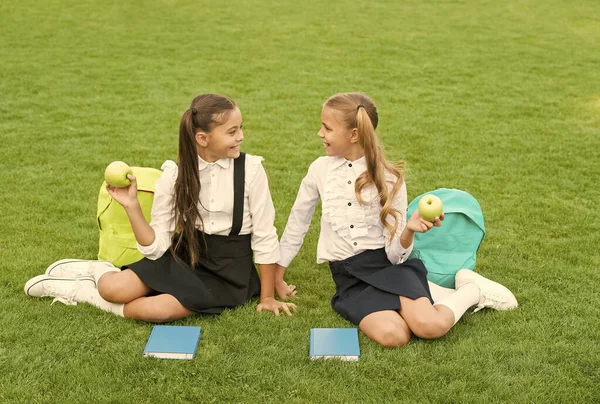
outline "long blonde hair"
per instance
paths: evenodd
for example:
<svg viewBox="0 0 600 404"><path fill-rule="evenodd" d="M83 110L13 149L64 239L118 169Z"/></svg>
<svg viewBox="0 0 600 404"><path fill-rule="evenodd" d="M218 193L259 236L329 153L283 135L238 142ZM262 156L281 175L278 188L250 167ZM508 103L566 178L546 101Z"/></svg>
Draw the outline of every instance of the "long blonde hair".
<svg viewBox="0 0 600 404"><path fill-rule="evenodd" d="M377 188L381 206L380 219L385 229L389 231L392 239L396 233L398 225L398 211L392 207L393 200L404 182L403 174L405 162L389 162L386 158L375 131L378 124L378 115L376 107L372 100L365 94L357 92L335 94L326 101L324 105L337 111L348 129L357 129L360 145L364 150L367 166L367 170L358 177L355 183L355 194L360 204L364 204L361 194L362 189L372 184ZM397 178L391 190L388 189L385 176L387 170ZM393 223L389 223L387 219L389 214L394 218Z"/></svg>

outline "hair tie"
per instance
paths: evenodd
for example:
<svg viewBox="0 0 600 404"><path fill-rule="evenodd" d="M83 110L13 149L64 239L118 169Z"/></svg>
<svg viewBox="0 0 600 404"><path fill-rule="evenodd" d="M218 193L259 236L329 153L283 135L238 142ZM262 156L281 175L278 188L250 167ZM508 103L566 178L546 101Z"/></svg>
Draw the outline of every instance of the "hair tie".
<svg viewBox="0 0 600 404"><path fill-rule="evenodd" d="M364 105L363 104L359 104L357 108L357 112L361 107L364 108Z"/></svg>
<svg viewBox="0 0 600 404"><path fill-rule="evenodd" d="M197 110L193 107L190 108L192 115L196 115L197 111Z"/></svg>

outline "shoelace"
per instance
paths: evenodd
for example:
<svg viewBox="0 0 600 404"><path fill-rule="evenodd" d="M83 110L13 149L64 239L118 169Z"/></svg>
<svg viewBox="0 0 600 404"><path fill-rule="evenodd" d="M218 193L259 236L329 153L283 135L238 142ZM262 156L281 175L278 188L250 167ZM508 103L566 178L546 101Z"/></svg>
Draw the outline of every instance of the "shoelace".
<svg viewBox="0 0 600 404"><path fill-rule="evenodd" d="M496 303L500 304L505 302L505 300L502 296L493 294L490 293L483 296L483 301L478 304L473 312L477 312L481 310L486 307L489 307L495 303Z"/></svg>
<svg viewBox="0 0 600 404"><path fill-rule="evenodd" d="M74 299L77 292L79 289L80 280L76 280L70 288L65 290L61 288L55 287L50 284L44 286L44 296L55 296L51 304L52 305L57 301L66 305L77 305L77 303Z"/></svg>

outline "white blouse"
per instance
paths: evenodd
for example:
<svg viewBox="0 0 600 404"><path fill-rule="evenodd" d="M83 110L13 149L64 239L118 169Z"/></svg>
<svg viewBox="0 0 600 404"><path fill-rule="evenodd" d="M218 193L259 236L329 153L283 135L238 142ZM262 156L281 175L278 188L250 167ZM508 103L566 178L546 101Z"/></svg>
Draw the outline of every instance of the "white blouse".
<svg viewBox="0 0 600 404"><path fill-rule="evenodd" d="M398 212L398 227L394 238L390 240L390 232L383 227L379 215L381 210L378 193L374 184L365 188L360 192L365 205L359 204L355 194L355 180L367 169L365 157L352 162L348 161L342 157L331 157L325 156L319 158L310 165L308 172L301 184L280 243L281 258L278 263L287 268L300 249L311 221L317 203L321 200L322 204L321 229L317 249L317 263L343 260L367 250L384 247L390 262L396 265L403 262L408 258L413 247L404 248L400 243L400 236L406 225L407 195L405 183L401 186L392 204ZM388 172L386 178L390 190L397 178ZM387 221L392 222L393 218L390 214Z"/></svg>
<svg viewBox="0 0 600 404"><path fill-rule="evenodd" d="M277 234L274 224L275 212L269 189L267 176L262 163L263 157L246 154L245 169L245 188L243 221L240 234L251 234L251 247L254 253L254 261L258 264L269 264L277 262L280 258ZM232 225L234 184L233 179L233 159L220 159L213 163L208 163L198 156L201 184L199 210L206 234L229 235ZM146 257L153 260L160 258L169 248L175 229L174 188L178 172L178 165L169 159L161 166L163 172L156 184L150 224L155 233L155 240L151 245L145 246L137 244L138 250ZM197 227L201 226L198 220Z"/></svg>

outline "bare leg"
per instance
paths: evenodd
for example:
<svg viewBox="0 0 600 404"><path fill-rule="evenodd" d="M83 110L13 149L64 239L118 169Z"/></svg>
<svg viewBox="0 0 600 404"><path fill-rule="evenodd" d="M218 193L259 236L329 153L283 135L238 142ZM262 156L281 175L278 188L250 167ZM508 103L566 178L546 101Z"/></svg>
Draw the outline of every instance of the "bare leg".
<svg viewBox="0 0 600 404"><path fill-rule="evenodd" d="M412 332L417 336L421 338L430 339L438 338L444 335L451 329L455 322L455 316L451 309L443 305L432 305L427 297L423 297L413 300L406 297L400 296L401 307L400 314L405 321Z"/></svg>
<svg viewBox="0 0 600 404"><path fill-rule="evenodd" d="M167 294L147 297L140 297L126 304L124 308L124 317L151 322L162 323L194 315L194 312L184 307L174 296Z"/></svg>
<svg viewBox="0 0 600 404"><path fill-rule="evenodd" d="M98 282L98 290L103 298L111 302L124 304L123 313L124 317L151 322L162 323L190 316L196 313L187 309L172 295L164 294L153 296L147 296L153 291L149 287L145 285L133 271L127 269L120 272L110 272L103 275Z"/></svg>
<svg viewBox="0 0 600 404"><path fill-rule="evenodd" d="M143 296L145 296L152 292L137 276L132 270L119 271L107 270L93 276L97 279L97 288L79 288L74 297L74 301L87 303L95 306L104 311L109 312L122 317L124 316L124 304Z"/></svg>
<svg viewBox="0 0 600 404"><path fill-rule="evenodd" d="M375 312L368 315L362 319L359 325L359 329L367 335L372 340L386 347L396 347L406 345L409 341L412 334L406 322L396 311L390 310Z"/></svg>
<svg viewBox="0 0 600 404"><path fill-rule="evenodd" d="M130 268L119 272L108 272L101 276L96 284L101 297L109 302L126 304L136 299L150 294L152 290L142 282L136 274Z"/></svg>
<svg viewBox="0 0 600 404"><path fill-rule="evenodd" d="M401 307L400 314L407 323L413 333L422 338L437 338L447 333L469 308L473 306L494 308L498 310L510 310L517 307L517 302L512 293L505 287L469 270L460 270L457 274L457 279L461 282L457 282L457 290L432 305L428 299L424 297L414 300L400 296Z"/></svg>

